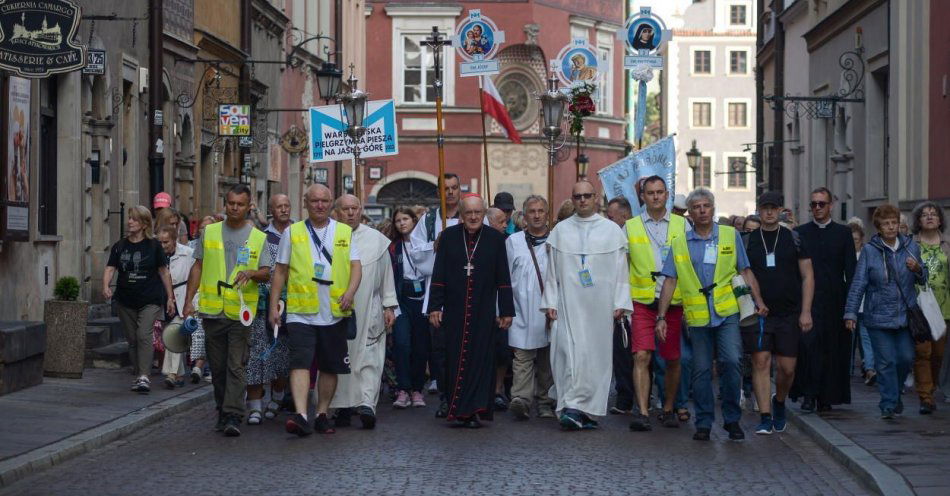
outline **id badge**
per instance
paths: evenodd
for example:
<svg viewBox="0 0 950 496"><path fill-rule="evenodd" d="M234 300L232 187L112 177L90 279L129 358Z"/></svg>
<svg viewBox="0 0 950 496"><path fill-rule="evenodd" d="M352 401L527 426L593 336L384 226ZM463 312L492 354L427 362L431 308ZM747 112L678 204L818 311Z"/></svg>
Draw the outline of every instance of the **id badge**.
<svg viewBox="0 0 950 496"><path fill-rule="evenodd" d="M239 265L245 265L249 263L250 254L250 250L247 246L243 246L238 250L236 264Z"/></svg>
<svg viewBox="0 0 950 496"><path fill-rule="evenodd" d="M717 246L714 244L706 244L705 249L703 263L708 264L715 264L717 260Z"/></svg>
<svg viewBox="0 0 950 496"><path fill-rule="evenodd" d="M324 264L316 263L314 263L314 277L317 279L323 279L324 271L325 273L325 268Z"/></svg>
<svg viewBox="0 0 950 496"><path fill-rule="evenodd" d="M418 280L414 280L412 281L414 292L418 293L422 292L423 288L422 287L422 281Z"/></svg>
<svg viewBox="0 0 950 496"><path fill-rule="evenodd" d="M769 253L767 254L766 255L766 265L767 267L774 268L776 265L775 253Z"/></svg>
<svg viewBox="0 0 950 496"><path fill-rule="evenodd" d="M661 260L665 262L665 261L668 257L670 252L670 248L667 244L661 248Z"/></svg>
<svg viewBox="0 0 950 496"><path fill-rule="evenodd" d="M586 288L594 285L591 274L589 269L584 269L578 272L581 285Z"/></svg>

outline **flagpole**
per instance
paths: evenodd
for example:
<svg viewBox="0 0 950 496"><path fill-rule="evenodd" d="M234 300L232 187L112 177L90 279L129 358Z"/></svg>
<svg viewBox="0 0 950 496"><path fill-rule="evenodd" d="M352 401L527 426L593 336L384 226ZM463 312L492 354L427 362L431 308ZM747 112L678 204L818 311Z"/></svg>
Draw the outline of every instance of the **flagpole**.
<svg viewBox="0 0 950 496"><path fill-rule="evenodd" d="M483 158L483 163L485 178L484 184L486 193L486 201L492 201L489 171L486 123L485 119L484 104L482 100L484 93L482 81L482 77L488 77L486 76L479 76L479 100L481 120L482 130Z"/></svg>
<svg viewBox="0 0 950 496"><path fill-rule="evenodd" d="M433 49L433 54L435 78L433 85L436 96L437 142L439 171L438 178L438 187L440 198L440 209L442 228L445 229L447 221L446 212L446 201L444 179L445 169L443 114L443 94L442 68L441 63L444 46L451 46L452 42L442 36L437 26L433 26L430 36L421 43Z"/></svg>

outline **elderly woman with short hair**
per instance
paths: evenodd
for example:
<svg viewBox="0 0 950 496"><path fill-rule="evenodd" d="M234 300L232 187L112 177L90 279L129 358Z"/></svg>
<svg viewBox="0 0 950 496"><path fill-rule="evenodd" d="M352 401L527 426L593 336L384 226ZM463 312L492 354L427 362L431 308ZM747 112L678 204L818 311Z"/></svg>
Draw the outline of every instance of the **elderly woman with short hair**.
<svg viewBox="0 0 950 496"><path fill-rule="evenodd" d="M920 247L923 263L927 268L929 284L940 307L944 320L950 320L950 267L947 262L950 257L950 245L942 238L945 227L944 215L941 208L933 202L925 201L918 205L912 213L912 225L913 239ZM920 401L919 414L924 415L930 414L936 409L934 398L943 358L947 338L945 334L940 340L917 343L915 349L914 369L915 385Z"/></svg>
<svg viewBox="0 0 950 496"><path fill-rule="evenodd" d="M914 356L914 343L908 327L908 310L917 306L915 285L927 281L927 269L920 263L921 254L919 245L909 237L899 233L900 211L893 205L885 204L878 207L871 218L878 232L862 249L847 298L844 317L847 328L852 331L857 329L857 313L863 297L865 301L863 317L871 340L877 374L877 383L881 398L879 404L882 419L892 419L903 411L901 388L910 370Z"/></svg>

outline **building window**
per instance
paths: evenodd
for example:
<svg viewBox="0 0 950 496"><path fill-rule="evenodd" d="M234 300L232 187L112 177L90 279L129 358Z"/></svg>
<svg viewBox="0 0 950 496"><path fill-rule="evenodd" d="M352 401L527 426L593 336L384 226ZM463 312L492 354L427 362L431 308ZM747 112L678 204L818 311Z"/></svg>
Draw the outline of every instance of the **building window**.
<svg viewBox="0 0 950 496"><path fill-rule="evenodd" d="M435 91L432 84L435 78L435 74L432 56L421 44L426 35L404 35L402 39L403 57L403 86L402 103L435 103Z"/></svg>
<svg viewBox="0 0 950 496"><path fill-rule="evenodd" d="M727 127L732 128L743 128L748 127L748 105L744 102L728 102L728 116Z"/></svg>
<svg viewBox="0 0 950 496"><path fill-rule="evenodd" d="M712 106L711 102L694 102L692 105L692 120L691 127L698 128L707 128L711 127L712 117L711 119L712 110Z"/></svg>
<svg viewBox="0 0 950 496"><path fill-rule="evenodd" d="M699 187L710 188L712 187L712 181L711 177L712 173L712 160L710 156L702 156L699 165L693 172L693 183L692 185L694 189Z"/></svg>
<svg viewBox="0 0 950 496"><path fill-rule="evenodd" d="M726 172L727 178L727 187L731 189L746 189L748 186L748 176L747 169L748 161L746 156L729 156L727 159L727 168Z"/></svg>
<svg viewBox="0 0 950 496"><path fill-rule="evenodd" d="M730 62L730 74L747 74L748 70L748 52L743 50L734 50L729 52Z"/></svg>
<svg viewBox="0 0 950 496"><path fill-rule="evenodd" d="M711 51L707 50L697 50L693 52L693 74L711 74Z"/></svg>
<svg viewBox="0 0 950 496"><path fill-rule="evenodd" d="M39 191L38 230L40 235L57 235L57 129L58 125L56 116L58 81L55 75L46 79L42 79L40 85L40 116L39 129L40 133L39 154Z"/></svg>
<svg viewBox="0 0 950 496"><path fill-rule="evenodd" d="M610 64L611 58L611 48L606 46L598 47L599 62L600 67L607 67L606 71L601 70L598 74L598 85L596 108L596 113L601 114L611 114L612 112L610 95L611 96L612 69Z"/></svg>
<svg viewBox="0 0 950 496"><path fill-rule="evenodd" d="M730 25L735 26L745 26L747 23L747 10L745 5L730 5Z"/></svg>

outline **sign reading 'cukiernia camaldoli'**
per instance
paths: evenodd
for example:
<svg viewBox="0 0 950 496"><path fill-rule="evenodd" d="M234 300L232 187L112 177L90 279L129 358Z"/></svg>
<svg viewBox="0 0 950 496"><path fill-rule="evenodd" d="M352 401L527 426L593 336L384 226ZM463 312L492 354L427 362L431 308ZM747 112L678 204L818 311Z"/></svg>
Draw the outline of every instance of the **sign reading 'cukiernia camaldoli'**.
<svg viewBox="0 0 950 496"><path fill-rule="evenodd" d="M25 77L36 78L46 77L52 74L72 71L82 68L85 64L86 47L74 39L81 17L81 9L68 0L0 0L0 67L17 73Z"/></svg>

